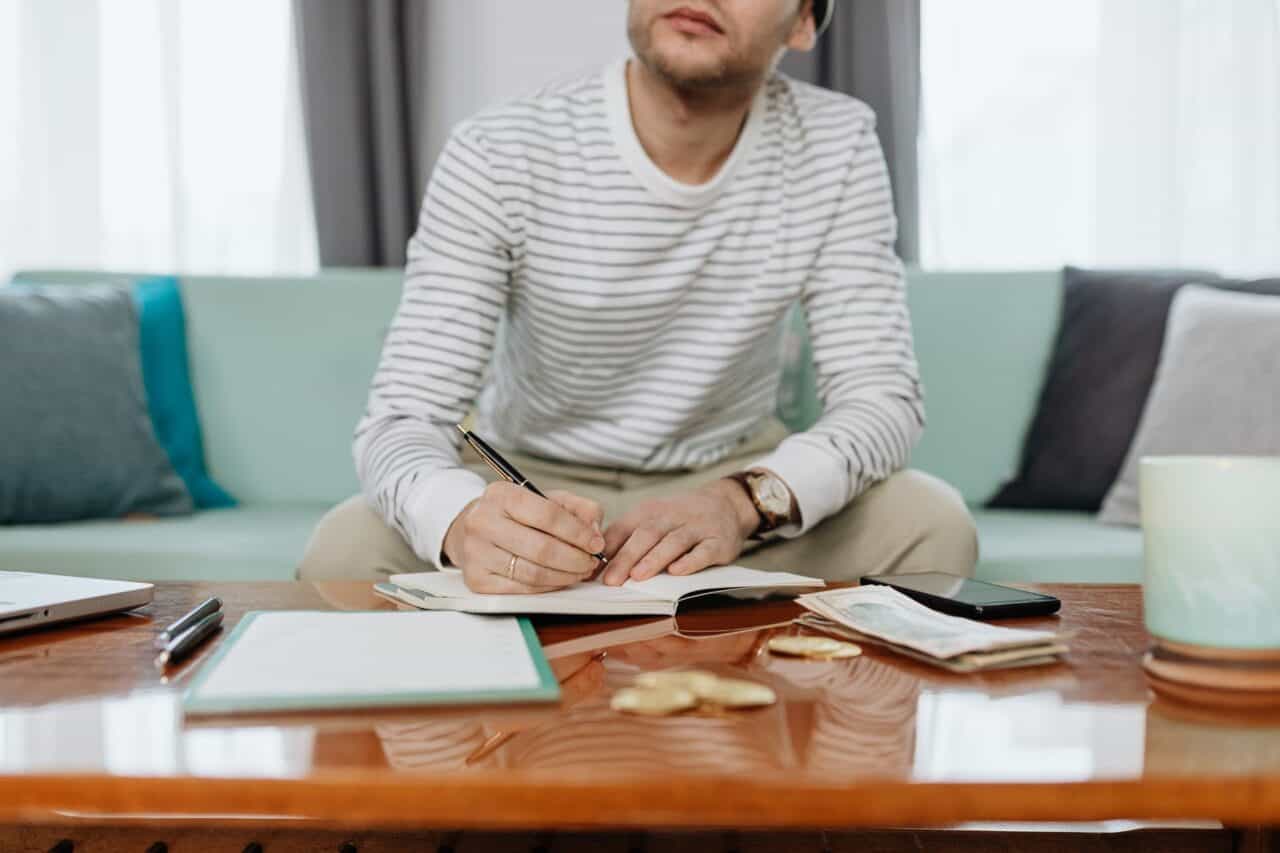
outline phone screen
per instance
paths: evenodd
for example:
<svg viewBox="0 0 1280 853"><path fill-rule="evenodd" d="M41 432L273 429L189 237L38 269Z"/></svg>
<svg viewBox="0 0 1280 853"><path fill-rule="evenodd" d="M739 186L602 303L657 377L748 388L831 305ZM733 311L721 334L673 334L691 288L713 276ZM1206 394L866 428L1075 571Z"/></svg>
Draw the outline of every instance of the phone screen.
<svg viewBox="0 0 1280 853"><path fill-rule="evenodd" d="M974 605L988 605L1024 601L1039 601L1045 597L1039 594L941 573L925 573L901 575L870 580L896 587L915 590L939 597Z"/></svg>

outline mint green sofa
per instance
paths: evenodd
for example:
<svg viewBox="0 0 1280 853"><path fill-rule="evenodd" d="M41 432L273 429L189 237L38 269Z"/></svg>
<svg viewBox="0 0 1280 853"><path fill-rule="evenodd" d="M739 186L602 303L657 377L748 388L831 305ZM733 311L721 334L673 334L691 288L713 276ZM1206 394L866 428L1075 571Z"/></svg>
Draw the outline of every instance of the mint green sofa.
<svg viewBox="0 0 1280 853"><path fill-rule="evenodd" d="M277 580L291 578L313 527L328 507L358 491L349 444L400 288L401 274L391 270L333 270L308 278L183 277L192 376L210 474L240 501L240 506L173 520L0 527L0 568L152 580L177 579ZM974 508L980 534L979 577L997 581L1134 582L1141 576L1141 540L1137 531L1105 527L1080 513L985 511L979 508L1015 467L1022 436L1032 414L1060 309L1060 275L1056 272L982 273L910 273L909 293L928 412L928 427L911 463L954 484ZM813 417L812 377L793 370L783 396L786 420L799 426ZM103 273L43 271L20 274L27 281L103 280Z"/></svg>

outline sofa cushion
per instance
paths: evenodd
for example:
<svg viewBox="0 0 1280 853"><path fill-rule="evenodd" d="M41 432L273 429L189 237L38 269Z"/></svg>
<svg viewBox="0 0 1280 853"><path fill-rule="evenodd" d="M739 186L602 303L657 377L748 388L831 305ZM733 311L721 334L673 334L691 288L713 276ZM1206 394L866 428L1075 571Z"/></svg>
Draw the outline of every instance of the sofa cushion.
<svg viewBox="0 0 1280 853"><path fill-rule="evenodd" d="M1280 297L1224 292L1202 287L1186 287L1175 297L1156 379L1124 467L1106 499L1098 519L1108 524L1139 525L1139 466L1143 456L1222 454L1249 456L1274 456L1280 453L1280 383L1275 382L1280 368Z"/></svg>
<svg viewBox="0 0 1280 853"><path fill-rule="evenodd" d="M204 511L186 517L134 522L111 521L70 523L57 525L0 527L0 566L6 569L153 581L174 580L291 580L313 528L328 508L324 505L240 506L234 508Z"/></svg>
<svg viewBox="0 0 1280 853"><path fill-rule="evenodd" d="M1139 530L1102 525L1092 514L1082 512L1019 510L978 510L974 514L979 534L980 557L976 573L979 579L995 582L1088 583L1140 583L1143 575L1143 544Z"/></svg>
<svg viewBox="0 0 1280 853"><path fill-rule="evenodd" d="M396 269L329 269L309 277L243 277L183 276L179 283L184 307L191 380L199 416L208 473L219 485L244 504L336 504L359 491L351 451L353 432L364 409L381 346L400 294L403 272ZM82 271L46 270L20 272L17 277L30 282L91 281L102 274Z"/></svg>
<svg viewBox="0 0 1280 853"><path fill-rule="evenodd" d="M1061 322L1034 419L1025 436L1018 474L990 501L991 508L1096 511L1118 473L1135 430L1156 369L1170 303L1178 289L1189 282L1214 278L1212 273L1197 271L1102 271L1067 267L1063 275Z"/></svg>
<svg viewBox="0 0 1280 853"><path fill-rule="evenodd" d="M192 512L192 498L156 437L148 408L140 361L138 316L127 288L100 284L70 287L52 285L35 288L19 285L0 288L0 451L0 523L49 523L92 518L119 518L131 513L172 515Z"/></svg>

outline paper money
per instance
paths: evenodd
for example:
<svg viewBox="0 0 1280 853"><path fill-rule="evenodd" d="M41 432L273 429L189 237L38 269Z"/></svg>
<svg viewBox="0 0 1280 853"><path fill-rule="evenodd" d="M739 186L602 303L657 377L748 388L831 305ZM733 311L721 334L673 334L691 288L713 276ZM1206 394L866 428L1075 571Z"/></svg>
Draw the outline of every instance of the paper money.
<svg viewBox="0 0 1280 853"><path fill-rule="evenodd" d="M860 643L880 646L901 655L957 673L969 673L992 670L1034 666L1058 662L1058 656L1068 651L1067 645L1061 642L1029 646L994 652L979 652L962 654L948 659L936 658L903 646L863 634L811 612L803 615L795 620L795 624L837 636L843 636Z"/></svg>
<svg viewBox="0 0 1280 853"><path fill-rule="evenodd" d="M869 637L940 660L956 659L964 655L985 655L993 653L1016 653L991 659L992 664L1022 657L1025 651L1029 657L1051 656L1066 649L1055 632L1002 627L939 613L888 587L876 585L837 589L800 596L797 601L810 611L859 635ZM981 668L981 659L976 657L970 660Z"/></svg>

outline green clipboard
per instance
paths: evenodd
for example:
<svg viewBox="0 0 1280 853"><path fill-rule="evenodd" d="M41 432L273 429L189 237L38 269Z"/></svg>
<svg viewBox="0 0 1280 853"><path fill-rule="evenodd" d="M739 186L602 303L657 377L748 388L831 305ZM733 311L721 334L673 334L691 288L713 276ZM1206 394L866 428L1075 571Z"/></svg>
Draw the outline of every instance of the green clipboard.
<svg viewBox="0 0 1280 853"><path fill-rule="evenodd" d="M355 710L371 708L398 708L482 704L512 704L559 701L560 689L529 619L517 618L520 632L538 678L536 686L485 690L402 690L373 693L329 693L319 690L313 694L280 696L264 695L237 695L233 697L201 697L202 688L258 617L282 611L251 611L245 614L232 632L202 666L183 696L184 713L195 715L326 710ZM401 614L384 611L337 611L342 614L376 614L394 616ZM283 611L293 614L335 613L335 611Z"/></svg>

